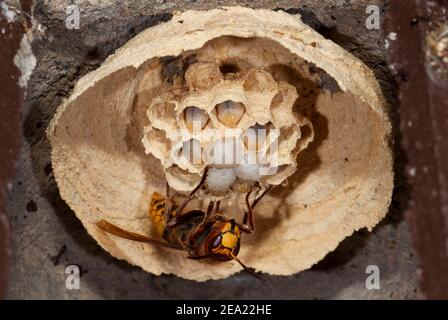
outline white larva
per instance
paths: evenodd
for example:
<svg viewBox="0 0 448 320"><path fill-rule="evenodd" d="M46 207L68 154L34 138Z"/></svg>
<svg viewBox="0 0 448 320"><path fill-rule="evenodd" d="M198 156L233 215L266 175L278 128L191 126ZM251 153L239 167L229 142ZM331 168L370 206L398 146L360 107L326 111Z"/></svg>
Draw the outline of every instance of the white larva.
<svg viewBox="0 0 448 320"><path fill-rule="evenodd" d="M236 179L236 174L234 168L222 168L224 169L216 168L210 168L207 175L206 182L209 189L213 191L227 191L234 183Z"/></svg>

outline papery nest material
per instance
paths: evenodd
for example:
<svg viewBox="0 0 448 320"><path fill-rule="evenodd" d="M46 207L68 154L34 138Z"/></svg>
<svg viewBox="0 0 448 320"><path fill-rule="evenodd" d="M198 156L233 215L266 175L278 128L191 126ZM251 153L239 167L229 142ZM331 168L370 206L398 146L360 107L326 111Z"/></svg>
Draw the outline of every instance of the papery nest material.
<svg viewBox="0 0 448 320"><path fill-rule="evenodd" d="M208 176L208 186L213 195L221 193L227 194L231 190L244 190L243 184L256 181L266 185L278 185L295 172L297 166L296 157L313 139L312 125L308 119L293 111L293 106L298 97L295 87L287 82L277 82L270 73L262 69L245 68L235 59L232 65L234 72L226 73L221 71L219 65L230 58L227 54L223 54L216 50L212 58L214 62L196 62L189 65L183 77L170 86L166 86L166 91L153 98L147 110L149 124L144 129L143 142L146 153L151 154L160 160L170 185L178 191L190 191L198 184L206 166L217 164L226 167L213 169ZM229 173L232 177L226 183L220 171ZM247 46L241 46L241 51L248 50ZM196 121L197 128L193 128Z"/></svg>
<svg viewBox="0 0 448 320"><path fill-rule="evenodd" d="M146 154L141 140L154 123L148 119L148 108L165 93L180 98L190 96L186 89L195 91L207 90L208 83L189 78L189 67L205 68L205 63L211 63L235 82L247 72L263 72L270 75L275 82L278 90L283 86L297 94L292 110L298 115L301 139L306 138L302 150L294 160L297 170L260 202L255 212L255 234L243 238L239 257L256 270L275 275L289 275L309 268L337 246L346 237L361 228L372 229L385 215L390 204L393 185L392 159L389 141L391 128L387 113L387 108L378 83L372 72L358 59L301 22L300 17L281 12L234 7L206 11L189 11L174 16L172 20L143 31L106 60L102 66L79 80L70 96L59 108L48 130L52 148L52 165L61 196L69 205L92 237L111 254L154 274L171 273L187 279L202 280L225 278L241 269L235 262L218 263L187 259L184 252L171 251L122 239L103 233L95 227L95 221L105 219L130 231L150 235L152 226L148 216L150 197L154 191L163 193L165 186L165 152L169 152L167 132L152 130L153 143L159 143L160 150ZM242 209L236 197L221 208L227 214L242 220ZM171 176L187 185L193 184L190 172L172 165ZM174 109L170 125L179 126L179 119ZM300 121L310 121L309 130L302 130ZM203 201L197 200L195 206L204 206Z"/></svg>

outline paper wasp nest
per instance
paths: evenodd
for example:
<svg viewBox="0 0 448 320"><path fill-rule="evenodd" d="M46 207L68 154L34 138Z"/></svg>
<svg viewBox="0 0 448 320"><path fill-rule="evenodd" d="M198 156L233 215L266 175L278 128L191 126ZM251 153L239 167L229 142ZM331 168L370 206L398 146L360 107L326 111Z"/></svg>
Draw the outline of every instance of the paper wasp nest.
<svg viewBox="0 0 448 320"><path fill-rule="evenodd" d="M96 229L95 222L105 219L128 230L149 235L153 232L148 212L152 192L165 193L165 175L170 185L181 193L193 189L207 164L216 164L216 157L229 148L220 133L231 132L233 154L241 155L242 162L235 165L217 164L208 182L212 194L200 196L193 205L205 209L207 197L214 196L223 198L221 212L242 221L242 205L238 201L245 189L244 182L256 180L265 185L277 186L260 202L255 211L255 234L243 235L239 257L256 270L271 274L288 275L310 268L354 231L366 227L371 230L386 214L391 198L393 183L392 160L389 144L390 127L386 104L373 73L360 61L301 22L300 17L281 12L233 7L202 12L190 11L174 16L172 20L142 32L106 60L101 67L80 79L71 95L59 108L48 130L52 148L52 164L61 195L99 244L113 255L154 274L172 273L185 278L199 280L223 278L241 270L235 262L218 263L207 260L189 260L184 252L159 248L111 236ZM246 166L247 152L255 148L261 157L255 168ZM265 130L265 136L254 145L248 139L253 128ZM260 168L267 169L270 174L258 175Z"/></svg>
<svg viewBox="0 0 448 320"><path fill-rule="evenodd" d="M270 73L260 68L242 65L238 59L239 54L247 54L249 42L245 46L242 42L232 55L220 53L217 49L209 49L214 55L205 57L196 54L195 59L206 60L194 62L186 68L185 75L177 79L179 83L166 86L166 91L152 100L147 111L149 125L144 128L143 143L147 152L158 158L161 162L170 185L178 191L190 191L198 184L206 166L215 166L209 173L207 181L211 195L226 195L231 188L237 192L247 191L247 182L258 181L267 185L278 185L296 170L296 155L305 148L312 139L312 127L309 120L293 111L293 105L298 96L294 86L286 82L277 82ZM231 58L233 62L229 73L219 67ZM221 46L227 45L223 42L215 42Z"/></svg>

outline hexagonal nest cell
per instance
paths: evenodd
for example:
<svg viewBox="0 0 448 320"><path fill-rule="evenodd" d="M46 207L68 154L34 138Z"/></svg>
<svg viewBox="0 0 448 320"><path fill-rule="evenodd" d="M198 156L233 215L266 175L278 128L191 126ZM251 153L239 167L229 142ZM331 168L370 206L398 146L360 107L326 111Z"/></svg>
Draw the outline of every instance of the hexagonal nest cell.
<svg viewBox="0 0 448 320"><path fill-rule="evenodd" d="M52 146L52 164L61 195L99 244L113 255L155 274L172 273L185 278L199 280L224 278L240 270L239 264L187 259L185 253L149 246L108 235L96 228L95 223L100 219L106 219L128 230L150 235L154 232L148 214L151 194L165 191L165 181L180 194L190 191L199 183L206 166L211 167L206 188L200 191L192 206L204 208L209 198L222 198L221 211L236 219L242 219L241 200L249 185L275 186L255 210L256 232L250 236L244 236L239 256L251 267L270 274L292 274L311 267L354 231L364 227L371 229L386 215L393 188L392 158L388 142L390 130L386 104L373 73L359 60L301 22L300 17L281 12L234 7L201 12L189 11L176 16L172 20L142 32L114 54L98 69L81 78L72 95L59 108L48 130ZM224 161L229 154L233 161Z"/></svg>

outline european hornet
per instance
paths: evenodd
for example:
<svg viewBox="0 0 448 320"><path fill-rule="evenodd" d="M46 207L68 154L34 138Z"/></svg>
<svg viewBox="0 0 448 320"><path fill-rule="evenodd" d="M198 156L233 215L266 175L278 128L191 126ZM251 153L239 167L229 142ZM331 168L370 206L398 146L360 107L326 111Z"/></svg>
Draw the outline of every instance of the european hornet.
<svg viewBox="0 0 448 320"><path fill-rule="evenodd" d="M240 249L241 232L249 234L254 232L253 208L271 188L267 188L250 204L250 197L252 189L246 194L245 201L248 209L244 211L244 216L242 224L221 214L219 210L220 201L210 201L206 211L196 209L185 212L182 211L193 198L195 194L203 185L206 179L208 167L206 167L200 182L183 200L178 206L170 195L170 188L167 183L166 196L153 192L149 212L151 219L164 241L157 240L149 237L124 230L117 226L104 220L100 220L95 224L103 231L119 237L131 240L174 249L187 251L189 258L195 259L210 258L214 260L223 261L235 260L247 271L256 277L263 280L242 262L237 256Z"/></svg>

